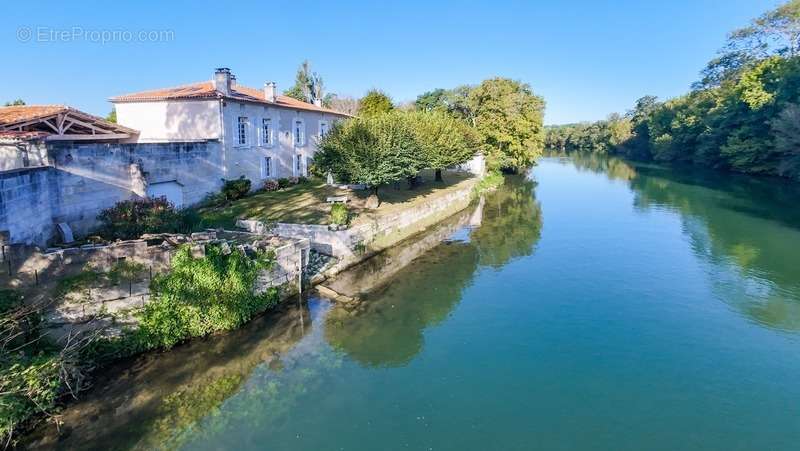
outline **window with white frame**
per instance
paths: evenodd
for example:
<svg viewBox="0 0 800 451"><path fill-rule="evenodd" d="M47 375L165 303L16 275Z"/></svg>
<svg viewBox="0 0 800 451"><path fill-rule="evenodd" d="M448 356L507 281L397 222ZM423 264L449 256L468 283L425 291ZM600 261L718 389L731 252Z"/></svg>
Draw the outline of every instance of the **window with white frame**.
<svg viewBox="0 0 800 451"><path fill-rule="evenodd" d="M262 159L261 164L261 178L266 179L272 176L272 158L268 156Z"/></svg>
<svg viewBox="0 0 800 451"><path fill-rule="evenodd" d="M272 146L273 142L273 129L272 122L271 118L262 118L262 146Z"/></svg>
<svg viewBox="0 0 800 451"><path fill-rule="evenodd" d="M319 126L319 137L321 138L325 136L327 134L328 130L328 122L326 121L320 121Z"/></svg>
<svg viewBox="0 0 800 451"><path fill-rule="evenodd" d="M249 122L247 117L241 116L238 119L238 123L237 144L243 146L248 144L248 140Z"/></svg>
<svg viewBox="0 0 800 451"><path fill-rule="evenodd" d="M294 124L293 131L294 145L299 147L305 145L305 129L303 121L300 119L295 119Z"/></svg>

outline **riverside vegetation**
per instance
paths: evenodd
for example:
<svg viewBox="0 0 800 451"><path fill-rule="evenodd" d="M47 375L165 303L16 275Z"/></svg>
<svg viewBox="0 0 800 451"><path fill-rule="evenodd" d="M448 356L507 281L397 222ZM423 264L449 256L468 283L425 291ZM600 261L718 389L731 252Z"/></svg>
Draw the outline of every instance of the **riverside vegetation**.
<svg viewBox="0 0 800 451"><path fill-rule="evenodd" d="M619 155L631 159L675 163L688 163L712 168L753 174L779 176L800 181L800 0L792 0L758 17L749 26L731 32L726 45L704 70L689 94L662 102L652 96L642 97L626 115L613 114L606 121L551 127L547 129L546 142L548 148L564 151L577 151Z"/></svg>
<svg viewBox="0 0 800 451"><path fill-rule="evenodd" d="M97 366L118 358L153 349L167 349L187 339L235 329L251 319L259 312L276 305L278 298L277 289L272 288L261 293L254 292L254 284L258 271L274 264L274 254L257 250L251 256L238 249L229 249L219 245L208 245L203 257L193 257L189 246L180 247L172 261L170 273L155 276L151 284L151 301L136 315L139 322L138 328L123 331L120 336L108 338L95 333L83 333L70 336L56 344L44 336L42 312L50 302L57 302L57 298L35 304L25 303L19 293L9 290L0 291L0 389L3 395L0 404L0 436L6 444L13 443L14 432L37 418L52 415L60 399L72 396L86 387L88 374ZM63 281L55 291L55 297L77 290L101 276L114 277L114 270L107 276L90 271Z"/></svg>

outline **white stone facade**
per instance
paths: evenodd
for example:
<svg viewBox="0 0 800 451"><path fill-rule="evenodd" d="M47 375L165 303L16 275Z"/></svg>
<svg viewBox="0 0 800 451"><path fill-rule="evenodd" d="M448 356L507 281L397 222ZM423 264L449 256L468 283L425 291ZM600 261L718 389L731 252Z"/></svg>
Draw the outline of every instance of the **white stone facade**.
<svg viewBox="0 0 800 451"><path fill-rule="evenodd" d="M266 179L307 175L320 138L334 123L347 115L275 94L276 86L270 82L261 90L235 85L235 77L226 69L220 69L215 74L214 80L185 86L122 96L113 99L119 123L139 131L136 143L217 141L221 143L222 177L227 180L245 177L251 180L254 189L259 188Z"/></svg>

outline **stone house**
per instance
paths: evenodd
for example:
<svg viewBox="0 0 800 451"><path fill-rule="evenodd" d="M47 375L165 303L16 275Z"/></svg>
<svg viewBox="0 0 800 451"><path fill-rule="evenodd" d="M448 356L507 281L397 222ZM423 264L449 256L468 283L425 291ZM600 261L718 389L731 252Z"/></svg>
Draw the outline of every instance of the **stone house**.
<svg viewBox="0 0 800 451"><path fill-rule="evenodd" d="M318 104L306 103L277 93L276 83L268 82L260 89L240 85L228 68L218 68L212 80L173 87L121 95L110 99L116 108L118 122L139 131L136 143L216 142L220 143L221 163L218 179L233 179L245 177L251 180L254 189L260 187L266 179L307 175L320 137L328 131L334 122L349 116ZM159 180L152 184L150 190L166 197L178 206L186 204L185 190L188 183L179 178L175 180Z"/></svg>
<svg viewBox="0 0 800 451"><path fill-rule="evenodd" d="M96 228L98 213L122 200L164 196L178 207L186 207L219 190L224 180L248 177L256 190L268 178L307 175L320 137L328 131L334 122L348 115L278 94L274 83L268 83L260 90L238 85L229 69L218 69L211 81L124 95L111 99L117 111L117 124L66 106L52 105L0 107L0 244L44 245L57 240L56 225L68 226L76 237L84 236Z"/></svg>

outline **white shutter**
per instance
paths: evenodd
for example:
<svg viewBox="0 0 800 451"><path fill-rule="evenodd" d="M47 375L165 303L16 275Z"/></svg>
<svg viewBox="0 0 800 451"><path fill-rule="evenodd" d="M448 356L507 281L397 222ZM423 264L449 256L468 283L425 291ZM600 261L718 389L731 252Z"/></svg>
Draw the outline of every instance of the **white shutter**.
<svg viewBox="0 0 800 451"><path fill-rule="evenodd" d="M261 175L262 180L267 178L266 173L266 160L263 156L260 163Z"/></svg>

